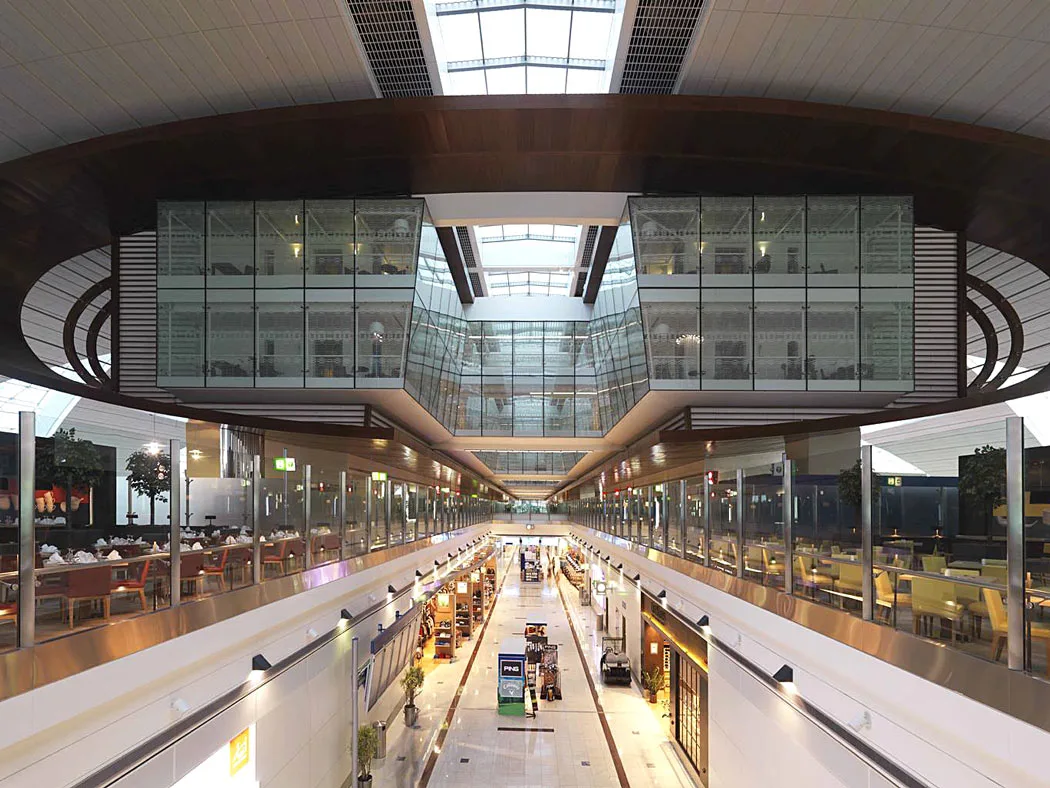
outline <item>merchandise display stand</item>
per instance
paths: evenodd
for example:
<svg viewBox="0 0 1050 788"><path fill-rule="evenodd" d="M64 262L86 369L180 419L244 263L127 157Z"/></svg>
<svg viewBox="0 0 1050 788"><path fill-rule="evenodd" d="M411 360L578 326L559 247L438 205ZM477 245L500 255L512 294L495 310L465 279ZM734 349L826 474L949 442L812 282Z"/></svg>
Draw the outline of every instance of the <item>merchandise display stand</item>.
<svg viewBox="0 0 1050 788"><path fill-rule="evenodd" d="M471 573L470 589L471 593L471 607L472 623L475 628L480 628L484 615L483 586L481 580L481 575L480 570Z"/></svg>
<svg viewBox="0 0 1050 788"><path fill-rule="evenodd" d="M525 582L539 582L541 578L540 575L540 560L538 547L532 546L526 546L521 549L521 579Z"/></svg>
<svg viewBox="0 0 1050 788"><path fill-rule="evenodd" d="M471 584L468 578L455 581L455 627L457 635L463 639L469 639L473 632L473 625L471 613Z"/></svg>
<svg viewBox="0 0 1050 788"><path fill-rule="evenodd" d="M435 622L435 659L453 659L458 644L457 629L453 624L454 614L455 594L448 588L443 588L435 597L436 601Z"/></svg>

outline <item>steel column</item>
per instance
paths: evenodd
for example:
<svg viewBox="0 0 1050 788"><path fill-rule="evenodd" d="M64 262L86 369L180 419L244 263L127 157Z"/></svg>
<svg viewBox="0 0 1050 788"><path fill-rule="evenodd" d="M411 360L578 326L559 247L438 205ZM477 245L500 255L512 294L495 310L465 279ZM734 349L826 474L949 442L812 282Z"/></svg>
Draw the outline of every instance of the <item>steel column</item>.
<svg viewBox="0 0 1050 788"><path fill-rule="evenodd" d="M310 568L313 563L313 539L311 533L312 505L311 496L312 468L308 462L303 468L303 527L305 550L303 561L304 570Z"/></svg>
<svg viewBox="0 0 1050 788"><path fill-rule="evenodd" d="M1006 479L1007 527L1007 639L1008 667L1012 670L1023 670L1025 666L1025 625L1024 617L1025 595L1024 581L1025 569L1023 513L1024 515L1024 468L1023 419L1019 417L1006 418Z"/></svg>
<svg viewBox="0 0 1050 788"><path fill-rule="evenodd" d="M783 463L783 516L784 564L784 591L789 594L793 593L793 537L794 515L794 461L787 458L785 453Z"/></svg>
<svg viewBox="0 0 1050 788"><path fill-rule="evenodd" d="M706 568L711 566L711 504L712 486L709 474L705 470L703 488L704 499L702 507L703 525L703 540L704 544L703 559L703 564Z"/></svg>
<svg viewBox="0 0 1050 788"><path fill-rule="evenodd" d="M35 554L35 411L19 411L19 458L18 462L19 484L19 520L18 599L17 640L19 648L27 648L35 645Z"/></svg>
<svg viewBox="0 0 1050 788"><path fill-rule="evenodd" d="M359 642L356 636L351 639L351 675L352 687L351 696L352 700L351 719L351 779L352 783L357 783L358 763L359 758L358 749L358 733L360 725L359 714L359 691L358 686L359 664Z"/></svg>
<svg viewBox="0 0 1050 788"><path fill-rule="evenodd" d="M251 494L252 499L252 584L259 584L262 580L262 544L261 533L262 525L261 521L262 515L261 499L263 494L261 457L254 454L252 464Z"/></svg>
<svg viewBox="0 0 1050 788"><path fill-rule="evenodd" d="M181 603L181 527L180 516L181 508L178 504L178 494L181 471L180 465L181 443L178 439L171 439L169 445L169 457L171 490L169 494L170 505L169 552L169 570L170 604L173 608Z"/></svg>
<svg viewBox="0 0 1050 788"><path fill-rule="evenodd" d="M687 481L684 479L678 481L679 489L679 551L680 555L683 559L687 557L686 547L687 527L686 520L688 508L687 505Z"/></svg>
<svg viewBox="0 0 1050 788"><path fill-rule="evenodd" d="M743 578L745 573L744 569L745 563L744 558L745 552L744 537L745 531L744 527L745 499L744 481L745 477L744 470L738 468L736 472L737 504L736 539L737 543L736 552L736 576Z"/></svg>
<svg viewBox="0 0 1050 788"><path fill-rule="evenodd" d="M338 509L340 528L340 552L339 557L341 561L346 559L346 533L348 517L347 516L347 472L344 470L339 472L340 491L338 501Z"/></svg>
<svg viewBox="0 0 1050 788"><path fill-rule="evenodd" d="M872 445L863 445L861 449L860 485L861 489L861 528L862 550L861 555L862 577L862 616L864 620L872 620L874 616L872 509L873 503L872 477L873 471Z"/></svg>

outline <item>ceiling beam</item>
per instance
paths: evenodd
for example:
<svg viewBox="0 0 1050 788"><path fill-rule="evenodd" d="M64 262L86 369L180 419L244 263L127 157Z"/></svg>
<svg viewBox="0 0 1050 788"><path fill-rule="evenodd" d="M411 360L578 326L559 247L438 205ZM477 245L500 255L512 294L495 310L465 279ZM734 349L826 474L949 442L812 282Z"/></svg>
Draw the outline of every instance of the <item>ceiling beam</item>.
<svg viewBox="0 0 1050 788"><path fill-rule="evenodd" d="M594 246L594 255L590 264L583 298L584 304L594 304L596 299L619 226L603 226L600 230Z"/></svg>
<svg viewBox="0 0 1050 788"><path fill-rule="evenodd" d="M439 241L450 269L461 303L470 304L474 302L473 296L455 229L451 227L437 227L436 229Z"/></svg>

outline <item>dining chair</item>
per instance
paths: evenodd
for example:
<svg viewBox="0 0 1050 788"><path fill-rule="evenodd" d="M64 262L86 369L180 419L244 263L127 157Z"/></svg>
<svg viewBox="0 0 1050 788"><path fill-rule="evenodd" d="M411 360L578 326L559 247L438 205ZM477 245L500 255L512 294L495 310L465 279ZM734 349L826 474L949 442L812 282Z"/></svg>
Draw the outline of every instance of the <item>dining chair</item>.
<svg viewBox="0 0 1050 788"><path fill-rule="evenodd" d="M948 621L951 625L951 638L954 643L957 636L957 625L962 619L964 607L956 601L954 592L955 583L924 577L914 577L911 582L912 592L913 632L919 635L924 623L932 636L932 624L934 620L941 622Z"/></svg>
<svg viewBox="0 0 1050 788"><path fill-rule="evenodd" d="M875 575L875 586L877 610L884 611L886 616L886 623L896 624L897 609L903 607L911 608L911 594L899 592L895 593L892 580L889 572L884 570Z"/></svg>
<svg viewBox="0 0 1050 788"><path fill-rule="evenodd" d="M839 564L839 576L836 583L837 590L846 593L859 594L863 594L863 567L857 562L850 561Z"/></svg>
<svg viewBox="0 0 1050 788"><path fill-rule="evenodd" d="M262 559L264 577L268 567L277 567L279 575L285 573L285 563L288 557L288 551L291 540L285 540L276 545L264 545Z"/></svg>
<svg viewBox="0 0 1050 788"><path fill-rule="evenodd" d="M809 589L814 600L818 590L824 590L832 587L834 580L830 576L817 572L813 557L799 555L795 557L798 580L799 584L805 589Z"/></svg>
<svg viewBox="0 0 1050 788"><path fill-rule="evenodd" d="M181 582L183 586L188 586L192 584L196 584L196 589L195 593L199 595L203 593L203 585L206 578L204 570L204 554L200 551L196 551L180 555L180 570Z"/></svg>
<svg viewBox="0 0 1050 788"><path fill-rule="evenodd" d="M140 598L142 613L147 611L147 601L145 591L151 565L153 559L147 559L139 564L139 570L138 575L121 580L111 580L110 596L129 594L137 594Z"/></svg>
<svg viewBox="0 0 1050 788"><path fill-rule="evenodd" d="M101 602L104 620L110 618L110 610L112 574L110 566L77 568L66 573L66 584L62 595L68 610L69 629L73 628L75 611L77 602Z"/></svg>
<svg viewBox="0 0 1050 788"><path fill-rule="evenodd" d="M969 612L971 620L971 631L976 638L981 638L982 619L987 617L988 613L986 604L982 599L981 588L966 584L954 584L954 593L957 601ZM980 577L980 570L952 569L948 571L950 576L965 577Z"/></svg>
<svg viewBox="0 0 1050 788"><path fill-rule="evenodd" d="M205 563L203 566L203 573L204 583L209 578L213 578L217 579L220 593L226 591L226 582L225 575L229 558L232 551L229 549L223 549L218 563Z"/></svg>
<svg viewBox="0 0 1050 788"><path fill-rule="evenodd" d="M946 557L942 555L923 555L921 558L923 571L930 573L942 573L947 567Z"/></svg>
<svg viewBox="0 0 1050 788"><path fill-rule="evenodd" d="M982 590L992 630L992 646L993 660L998 661L1007 642L1008 617L1000 592L996 589L987 588ZM1032 640L1043 640L1047 651L1047 671L1050 676L1050 626L1033 622L1030 626L1030 636Z"/></svg>

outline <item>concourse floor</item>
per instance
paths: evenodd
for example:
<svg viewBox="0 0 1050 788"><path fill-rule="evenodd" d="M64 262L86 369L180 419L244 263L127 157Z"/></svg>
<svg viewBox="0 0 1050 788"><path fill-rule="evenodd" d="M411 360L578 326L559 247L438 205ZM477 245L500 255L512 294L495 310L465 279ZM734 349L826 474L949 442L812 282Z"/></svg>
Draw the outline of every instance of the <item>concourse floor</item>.
<svg viewBox="0 0 1050 788"><path fill-rule="evenodd" d="M437 665L426 679L433 693L416 731L406 732L399 717L394 723L386 765L375 773L375 786L420 784L433 788L518 787L617 788L622 785L670 788L694 785L677 759L663 727L637 688L605 688L594 678L614 744L611 748L584 670L597 674L594 639L587 622L591 612L574 607L575 591L566 582L564 600L553 579L537 583L521 583L516 566L512 564L481 641L460 650L455 663ZM526 620L548 623L548 641L559 645L563 700L540 703L536 718L499 716L496 699L496 657L502 640L521 636ZM439 733L456 691L459 700L443 742ZM569 626L570 613L587 659L595 665L585 667ZM622 779L614 762L613 748L621 761ZM478 652L468 672L464 673L474 648ZM434 761L425 769L428 757Z"/></svg>

